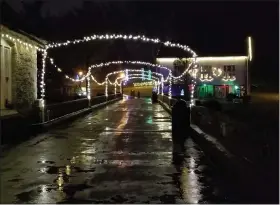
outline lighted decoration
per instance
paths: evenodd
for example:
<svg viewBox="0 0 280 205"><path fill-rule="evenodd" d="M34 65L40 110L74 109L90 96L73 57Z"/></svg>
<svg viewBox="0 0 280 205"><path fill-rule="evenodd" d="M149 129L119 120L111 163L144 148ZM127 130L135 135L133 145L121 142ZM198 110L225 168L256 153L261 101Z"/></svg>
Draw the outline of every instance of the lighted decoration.
<svg viewBox="0 0 280 205"><path fill-rule="evenodd" d="M171 76L169 79L169 89L168 94L170 100L172 97L172 78ZM172 72L171 75L172 76Z"/></svg>
<svg viewBox="0 0 280 205"><path fill-rule="evenodd" d="M88 75L87 80L87 97L90 101L91 98L91 94L90 83L90 78Z"/></svg>
<svg viewBox="0 0 280 205"><path fill-rule="evenodd" d="M105 95L108 96L108 86L109 78L111 75L123 73L125 71L121 70L123 71L115 71L107 74L105 80ZM133 69L126 69L125 72L141 72L141 70ZM163 75L159 73L153 72L151 73L160 77L164 76ZM127 77L129 80L129 74L128 74L124 77ZM141 76L143 75L139 74L137 75L141 75ZM138 74L133 74L136 75Z"/></svg>
<svg viewBox="0 0 280 205"><path fill-rule="evenodd" d="M65 78L70 80L74 82L82 82L90 75L84 75L81 73L79 74L81 74L78 79L76 76L76 78L72 78L65 74L64 73ZM55 64L53 59L48 57L45 58L48 59L52 65L56 68L58 72L62 72L64 71Z"/></svg>
<svg viewBox="0 0 280 205"><path fill-rule="evenodd" d="M212 67L212 73L214 77L220 77L221 76L223 72L221 68Z"/></svg>
<svg viewBox="0 0 280 205"><path fill-rule="evenodd" d="M164 84L164 80L162 75L161 82L161 94L164 95L163 90Z"/></svg>
<svg viewBox="0 0 280 205"><path fill-rule="evenodd" d="M249 61L252 61L252 44L251 37L248 37L248 55Z"/></svg>
<svg viewBox="0 0 280 205"><path fill-rule="evenodd" d="M91 79L99 85L104 85L105 83L105 81L101 83L100 83L95 79L93 75L91 75Z"/></svg>
<svg viewBox="0 0 280 205"><path fill-rule="evenodd" d="M198 70L197 68L193 68L195 69L191 69L188 71L190 75L194 78L197 78Z"/></svg>
<svg viewBox="0 0 280 205"><path fill-rule="evenodd" d="M144 68L141 68L142 80L143 80L146 78L144 77L145 73Z"/></svg>
<svg viewBox="0 0 280 205"><path fill-rule="evenodd" d="M128 69L126 69L125 72L125 78L127 82L128 79Z"/></svg>
<svg viewBox="0 0 280 205"><path fill-rule="evenodd" d="M149 82L145 82L133 83L134 88L135 87L139 87L150 86L154 86L155 84L155 82L153 81L147 81Z"/></svg>
<svg viewBox="0 0 280 205"><path fill-rule="evenodd" d="M103 35L97 35L87 36L82 39L78 39L71 41L68 40L64 42L58 43L53 43L46 45L46 49L56 48L58 47L67 46L71 44L77 44L90 41L97 40L112 40L116 39L131 40L146 42L150 42L158 44L162 44L167 47L175 47L183 50L189 52L192 56L194 60L194 66L196 66L196 60L197 54L191 49L188 46L174 43L167 41L165 42L158 39L154 39L143 36L138 35L138 36L131 35L113 34L107 34ZM87 77L91 74L90 67L89 70L86 76L84 77ZM182 74L186 74L187 70L185 70ZM108 84L106 77L106 88ZM172 74L168 77L173 78ZM169 80L172 84L171 80L173 79ZM44 97L42 94L42 98Z"/></svg>
<svg viewBox="0 0 280 205"><path fill-rule="evenodd" d="M47 44L47 48L55 48L65 46L67 46L71 44L77 44L90 41L99 40L116 40L116 39L140 41L145 42L151 42L157 44L162 44L167 47L175 47L183 50L188 52L194 57L196 57L197 56L195 52L191 49L188 46L177 43L178 44L168 41L161 41L161 40L157 38L155 39L147 37L143 35L137 35L127 34L129 35L123 34L106 34L104 35L96 35L86 36L82 39L78 39L72 40L73 41L68 40L64 42L58 43L52 43L48 45Z"/></svg>
<svg viewBox="0 0 280 205"><path fill-rule="evenodd" d="M130 77L138 77L138 76L145 80L150 80L148 75L141 76L143 75L141 74L128 74L128 79L129 81ZM152 75L151 80L156 80L156 81L160 78L158 77L153 76Z"/></svg>
<svg viewBox="0 0 280 205"><path fill-rule="evenodd" d="M196 58L196 62L200 63L198 62L209 61L243 61L247 59L249 57L245 56L228 56L224 57L198 57Z"/></svg>
<svg viewBox="0 0 280 205"><path fill-rule="evenodd" d="M136 61L111 61L113 62L108 62L104 63L96 64L89 67L89 71L94 68L98 68L100 67L112 65L128 64L137 65L144 65L152 67L154 67L167 70L168 70L170 74L171 71L172 70L164 66L157 64L153 64L148 62ZM164 81L167 82L167 79Z"/></svg>
<svg viewBox="0 0 280 205"><path fill-rule="evenodd" d="M6 34L2 33L1 37L2 35L2 38L10 39L9 40L16 44L19 44L26 47L26 49L31 48L33 48L41 52L44 52L45 49L43 48L41 48L34 44L31 44L25 41L20 40L19 38L15 38L10 35L11 34Z"/></svg>
<svg viewBox="0 0 280 205"><path fill-rule="evenodd" d="M151 79L151 70L149 70L148 73L148 78Z"/></svg>
<svg viewBox="0 0 280 205"><path fill-rule="evenodd" d="M180 93L181 96L184 96L184 89L182 89Z"/></svg>
<svg viewBox="0 0 280 205"><path fill-rule="evenodd" d="M214 78L210 77L208 78L200 78L200 81L205 82L210 82L214 80Z"/></svg>
<svg viewBox="0 0 280 205"><path fill-rule="evenodd" d="M224 81L235 81L236 79L236 77L235 76L231 77L227 76L229 77L225 77L221 79Z"/></svg>

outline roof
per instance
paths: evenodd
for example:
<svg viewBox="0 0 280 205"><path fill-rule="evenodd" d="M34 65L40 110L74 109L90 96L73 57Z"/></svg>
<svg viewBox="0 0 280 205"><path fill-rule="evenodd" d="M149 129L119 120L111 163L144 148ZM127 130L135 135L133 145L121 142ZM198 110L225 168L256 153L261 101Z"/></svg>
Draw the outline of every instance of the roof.
<svg viewBox="0 0 280 205"><path fill-rule="evenodd" d="M15 34L13 35L18 35L22 38L25 38L37 44L37 45L42 47L43 46L47 44L48 42L45 40L39 38L33 35L23 31L19 29L7 27L6 25L0 24L0 26L1 32L6 30L10 33Z"/></svg>

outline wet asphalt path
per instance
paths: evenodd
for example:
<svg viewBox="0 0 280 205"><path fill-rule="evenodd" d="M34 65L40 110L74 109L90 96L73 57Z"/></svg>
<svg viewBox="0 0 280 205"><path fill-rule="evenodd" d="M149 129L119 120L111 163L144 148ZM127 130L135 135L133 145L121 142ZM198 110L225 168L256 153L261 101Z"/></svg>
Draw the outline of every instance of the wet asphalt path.
<svg viewBox="0 0 280 205"><path fill-rule="evenodd" d="M200 149L190 138L185 142L186 150L185 155L176 166L173 162L171 134L171 120L169 114L165 112L159 104L152 104L150 99L125 99L101 110L97 110L66 125L61 126L15 147L1 157L1 203L227 203L234 202L225 182L219 175Z"/></svg>

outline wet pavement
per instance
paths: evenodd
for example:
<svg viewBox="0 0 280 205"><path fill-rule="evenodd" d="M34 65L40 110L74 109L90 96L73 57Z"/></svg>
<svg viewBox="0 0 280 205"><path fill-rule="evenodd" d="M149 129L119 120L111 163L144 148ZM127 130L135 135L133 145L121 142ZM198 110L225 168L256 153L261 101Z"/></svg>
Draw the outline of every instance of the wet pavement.
<svg viewBox="0 0 280 205"><path fill-rule="evenodd" d="M1 203L237 203L236 197L224 178L219 174L213 165L195 143L189 137L185 143L185 153L179 156L174 155L171 137L171 120L169 114L165 112L159 104L152 104L150 99L124 99L101 110L96 111L67 124L40 135L33 139L19 145L1 156Z"/></svg>

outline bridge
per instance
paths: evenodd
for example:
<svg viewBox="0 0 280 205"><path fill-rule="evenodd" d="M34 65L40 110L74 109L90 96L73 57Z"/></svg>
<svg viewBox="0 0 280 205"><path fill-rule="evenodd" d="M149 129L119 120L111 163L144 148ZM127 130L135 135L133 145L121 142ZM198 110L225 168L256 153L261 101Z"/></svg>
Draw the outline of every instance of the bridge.
<svg viewBox="0 0 280 205"><path fill-rule="evenodd" d="M188 81L184 79L187 88L185 94L188 99L190 107L194 106L194 92L198 70L196 60L196 53L187 46L183 45L140 36L126 35L109 35L95 35L76 40L49 44L45 48L40 50L43 57L39 88L38 104L33 113L29 113L33 128L45 130L34 137L4 152L1 159L1 189L6 191L1 193L0 203L235 203L247 201L245 188L236 185L223 168L216 167L215 163L202 151L203 142L198 145L193 132L189 131L179 133L179 138L186 139L177 145L172 139L172 123L170 113L171 106L178 101L172 97L172 83L188 75ZM63 72L46 53L49 49L96 40L116 40L116 39L140 41L144 42L159 43L164 46L178 48L189 53L193 58L191 62L179 76L173 76L172 70L161 65L144 62L117 61L90 65L86 74L79 79L75 79L64 73L66 79L77 83L86 82L86 97L81 99L53 104L48 102L45 90L46 84L45 79L46 63L47 59L54 65L58 72ZM124 82L136 78L146 78L153 80L160 103L152 103L151 96L139 98L123 94ZM92 72L94 68L105 67L111 64L142 64L162 69L166 72L151 72L147 76L143 71L135 69L125 69L107 73L104 82L98 82ZM105 86L104 95L92 97L94 90L90 87L94 83ZM222 149L220 149L228 159L233 161L234 157ZM191 118L186 113L182 111L180 118ZM108 90L109 86L113 86L113 92ZM62 123L51 129L52 125ZM164 83L168 88L164 92Z"/></svg>
<svg viewBox="0 0 280 205"><path fill-rule="evenodd" d="M116 102L105 107L86 114L75 120L59 126L44 133L18 146L3 156L1 170L2 188L7 191L1 193L1 203L11 202L26 203L93 203L173 203L230 202L231 193L228 185L221 183L223 179L215 172L214 168L198 147L188 135L186 142L186 152L181 156L174 156L170 115L163 108L160 104L153 104L150 98L137 98L125 96ZM182 133L183 136L189 133Z"/></svg>

